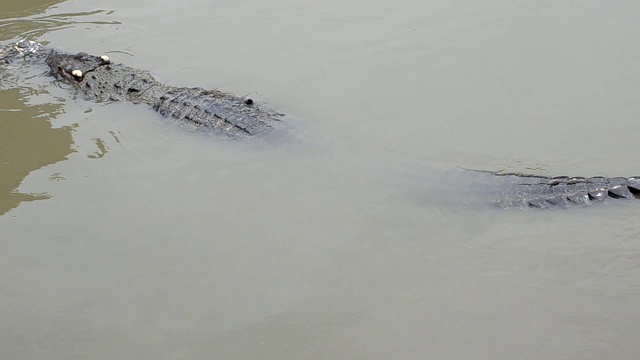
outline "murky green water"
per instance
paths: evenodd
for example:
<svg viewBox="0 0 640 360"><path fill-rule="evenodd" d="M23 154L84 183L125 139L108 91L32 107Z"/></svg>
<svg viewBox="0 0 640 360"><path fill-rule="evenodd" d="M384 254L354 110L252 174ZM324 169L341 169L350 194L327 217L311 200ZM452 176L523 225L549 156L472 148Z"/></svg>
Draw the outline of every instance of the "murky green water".
<svg viewBox="0 0 640 360"><path fill-rule="evenodd" d="M544 175L637 175L640 96L639 4L617 2L587 3L580 1L328 1L135 2L90 0L61 2L12 1L0 3L0 43L28 37L71 52L107 53L114 61L149 70L166 84L216 88L253 98L287 114L287 127L263 139L236 143L194 132L143 107L125 103L100 104L86 101L46 75L44 66L0 69L0 353L6 359L551 359L634 359L640 356L640 292L636 284L640 271L640 206L631 202L560 211L504 211L476 204L464 168L533 172Z"/></svg>

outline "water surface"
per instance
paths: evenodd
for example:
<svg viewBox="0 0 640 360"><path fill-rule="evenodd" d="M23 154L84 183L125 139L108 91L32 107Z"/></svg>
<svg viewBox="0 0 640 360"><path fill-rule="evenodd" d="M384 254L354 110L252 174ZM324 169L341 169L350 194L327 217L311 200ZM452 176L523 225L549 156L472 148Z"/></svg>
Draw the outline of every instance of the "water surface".
<svg viewBox="0 0 640 360"><path fill-rule="evenodd" d="M3 3L0 7L0 40L4 43L26 36L72 52L107 53L114 61L149 70L166 84L215 88L250 97L287 114L287 127L266 138L237 143L198 133L134 104L87 102L47 76L44 66L3 73L0 100L0 353L8 359L257 359L387 359L391 358L478 359L633 359L640 356L640 292L637 287L640 246L639 207L628 201L562 211L502 210L476 203L466 184L474 178L460 168L532 172L542 175L636 175L640 69L638 34L640 5L620 2L530 1L286 1L88 1Z"/></svg>

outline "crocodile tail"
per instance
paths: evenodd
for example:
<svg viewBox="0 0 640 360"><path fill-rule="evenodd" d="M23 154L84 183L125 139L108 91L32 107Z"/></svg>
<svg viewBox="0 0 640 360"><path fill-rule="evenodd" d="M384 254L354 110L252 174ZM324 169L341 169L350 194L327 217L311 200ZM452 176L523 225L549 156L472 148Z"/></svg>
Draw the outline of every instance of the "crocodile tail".
<svg viewBox="0 0 640 360"><path fill-rule="evenodd" d="M627 199L640 198L640 176L628 177L570 177L566 176L552 177L529 176L520 174L497 174L505 179L508 185L504 187L495 201L496 205L503 207L522 207L537 208L568 207L578 205L588 205L592 203L602 202L608 199Z"/></svg>

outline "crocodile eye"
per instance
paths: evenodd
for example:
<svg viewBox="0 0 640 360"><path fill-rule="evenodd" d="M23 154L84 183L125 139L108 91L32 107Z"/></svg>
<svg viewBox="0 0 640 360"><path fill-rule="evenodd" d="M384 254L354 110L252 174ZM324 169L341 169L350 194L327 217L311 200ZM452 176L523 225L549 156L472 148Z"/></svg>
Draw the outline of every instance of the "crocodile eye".
<svg viewBox="0 0 640 360"><path fill-rule="evenodd" d="M83 74L81 70L76 69L72 71L71 70L71 75L73 75L76 79L81 80L83 76Z"/></svg>
<svg viewBox="0 0 640 360"><path fill-rule="evenodd" d="M110 62L110 60L108 56L107 55L104 55L100 56L101 61L102 59L103 64L109 64Z"/></svg>

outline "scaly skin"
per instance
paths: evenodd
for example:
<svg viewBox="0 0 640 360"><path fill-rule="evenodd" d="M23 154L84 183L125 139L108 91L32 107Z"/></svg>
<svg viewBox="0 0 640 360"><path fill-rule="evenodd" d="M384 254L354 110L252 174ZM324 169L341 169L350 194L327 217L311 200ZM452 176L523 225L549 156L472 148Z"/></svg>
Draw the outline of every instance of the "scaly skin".
<svg viewBox="0 0 640 360"><path fill-rule="evenodd" d="M589 177L591 178L562 176L553 178L518 174L494 174L500 178L498 189L493 191L494 198L493 203L501 207L537 208L568 207L579 205L588 205L592 203L602 202L608 199L629 199L640 197L640 177L616 177L612 178L604 177Z"/></svg>
<svg viewBox="0 0 640 360"><path fill-rule="evenodd" d="M105 57L99 57L82 53L74 55L53 52L47 56L46 62L54 76L73 85L88 98L100 101L128 101L138 104L147 104L164 116L170 117L199 126L203 126L233 138L262 134L271 131L281 120L282 114L267 111L254 104L252 100L242 98L215 90L207 90L200 88L185 88L168 86L157 81L149 72L132 68L121 64L113 64Z"/></svg>
<svg viewBox="0 0 640 360"><path fill-rule="evenodd" d="M129 101L136 104L146 104L164 116L173 118L210 129L233 138L250 136L268 132L280 122L282 115L264 110L253 104L253 101L214 90L174 87L160 83L149 72L110 62L108 58L79 53L75 55L44 48L39 43L23 40L13 45L0 48L0 65L23 59L30 61L45 61L53 76L72 85L87 98L99 101ZM482 181L484 192L490 194L491 202L500 207L537 208L561 208L605 201L609 198L618 199L640 198L640 177L623 178L591 177L545 177L520 174L487 174L488 179Z"/></svg>

